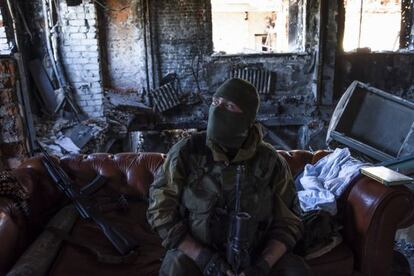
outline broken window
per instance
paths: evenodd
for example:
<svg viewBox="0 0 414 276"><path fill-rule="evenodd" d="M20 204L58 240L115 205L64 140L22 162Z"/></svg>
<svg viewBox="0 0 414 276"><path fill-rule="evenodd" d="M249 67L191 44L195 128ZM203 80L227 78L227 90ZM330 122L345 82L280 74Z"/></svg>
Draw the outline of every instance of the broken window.
<svg viewBox="0 0 414 276"><path fill-rule="evenodd" d="M407 24L411 26L410 20L406 17L412 13L407 12L412 5L411 0L344 0L345 12L345 26L343 47L345 51L350 51L359 48L366 48L372 51L395 51L401 48L408 47L409 43L405 43L404 40L412 38L404 34L407 28ZM400 31L402 35L400 38Z"/></svg>
<svg viewBox="0 0 414 276"><path fill-rule="evenodd" d="M231 54L268 53L299 52L304 51L305 15L306 0L212 0L212 15L214 51L225 54Z"/></svg>

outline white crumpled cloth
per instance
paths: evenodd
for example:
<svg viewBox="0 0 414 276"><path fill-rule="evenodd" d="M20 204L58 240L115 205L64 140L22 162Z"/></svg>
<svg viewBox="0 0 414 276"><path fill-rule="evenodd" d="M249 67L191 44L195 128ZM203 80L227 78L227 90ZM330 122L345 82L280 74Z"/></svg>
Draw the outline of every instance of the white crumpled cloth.
<svg viewBox="0 0 414 276"><path fill-rule="evenodd" d="M355 177L359 174L360 168L369 165L352 157L348 148L340 149L338 148L332 153L326 156L313 165L309 164L306 165L302 174L297 178L296 183L300 205L303 211L307 212L307 211L323 209L333 215L337 213L336 199L342 194L353 179Z"/></svg>

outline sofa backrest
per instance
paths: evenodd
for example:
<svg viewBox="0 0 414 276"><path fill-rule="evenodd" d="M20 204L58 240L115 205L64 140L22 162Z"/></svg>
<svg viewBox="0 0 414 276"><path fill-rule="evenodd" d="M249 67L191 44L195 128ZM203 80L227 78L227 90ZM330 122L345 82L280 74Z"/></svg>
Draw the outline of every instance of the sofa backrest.
<svg viewBox="0 0 414 276"><path fill-rule="evenodd" d="M148 196L148 189L153 180L155 172L162 164L166 156L160 153L128 153L114 154L99 153L88 155L70 155L56 160L67 173L72 180L80 186L86 185L98 175L106 176L108 185L119 193L144 197ZM14 210L12 219L8 217L9 228L18 229L17 233L13 229L13 240L6 250L12 250L17 240L19 245L12 255L15 256L19 255L42 229L47 222L64 201L64 197L58 190L44 168L40 157L34 157L26 161L17 169L13 172L18 180L30 193L30 198L28 202L31 217L26 218ZM307 151L278 151L286 159L294 175L302 170L305 164L313 162L314 155ZM8 251L3 253L10 259L14 259ZM11 260L5 261L10 264Z"/></svg>
<svg viewBox="0 0 414 276"><path fill-rule="evenodd" d="M65 197L58 190L44 168L40 157L34 157L23 162L19 168L14 170L13 174L24 188L29 193L28 208L30 212L29 217L24 216L10 199L0 197L0 237L8 240L0 249L0 275L8 270L18 257L41 231L51 217L62 205ZM108 185L115 191L132 196L147 197L149 186L152 183L155 171L159 168L165 159L165 155L158 153L135 153L107 154L99 154L66 156L57 161L76 184L80 186L86 185L99 174L106 177Z"/></svg>
<svg viewBox="0 0 414 276"><path fill-rule="evenodd" d="M412 224L414 217L413 196L405 189L400 188L390 189L366 177L353 184L341 199L345 208L344 233L345 240L352 248L357 258L356 266L366 272L377 269L368 262L378 252L392 252L392 242L396 225L402 226ZM63 201L63 197L53 184L43 167L39 157L29 159L13 172L17 179L31 194L29 201L30 218L25 218L8 198L0 198L0 238L10 236L10 242L4 244L0 249L0 274L8 269L31 241L36 232L40 231ZM67 156L58 161L72 179L79 185L85 185L100 174L108 178L108 185L122 193L132 195L147 196L149 187L153 180L154 174L164 161L165 155L158 153L124 153L115 155L109 154L99 154ZM293 175L299 174L306 164L315 163L330 152L325 151L311 152L300 150L296 151L278 151L288 162ZM379 246L377 242L372 242L370 237L376 237L380 240L388 240ZM384 228L384 221L387 221L385 232L378 228ZM385 259L389 259L389 255L383 254ZM392 203L392 208L385 208ZM377 270L383 269L381 265ZM385 250L384 246L391 250Z"/></svg>
<svg viewBox="0 0 414 276"><path fill-rule="evenodd" d="M121 193L146 197L148 193L149 185L152 183L155 172L164 161L165 155L158 153L130 153L112 154L98 153L89 155L72 155L66 156L57 161L65 171L70 178L80 187L84 186L91 182L96 176L101 175L107 178L107 183L115 190ZM29 185L32 192L30 208L37 214L42 216L43 212L41 210L51 209L57 202L62 200L62 196L48 175L42 164L40 157L35 157L24 162L15 173L23 185ZM26 170L23 178L22 176L22 170ZM37 218L41 221L44 218Z"/></svg>

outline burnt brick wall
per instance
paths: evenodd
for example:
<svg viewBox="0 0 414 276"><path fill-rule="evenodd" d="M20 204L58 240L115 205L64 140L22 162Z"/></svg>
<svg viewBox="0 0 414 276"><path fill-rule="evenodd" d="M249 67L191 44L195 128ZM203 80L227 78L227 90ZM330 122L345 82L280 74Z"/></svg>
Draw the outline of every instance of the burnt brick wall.
<svg viewBox="0 0 414 276"><path fill-rule="evenodd" d="M61 40L61 49L66 72L70 82L76 93L76 97L80 106L84 112L93 117L99 117L103 115L103 97L101 61L98 40L97 17L97 13L94 2L88 1L84 1L81 5L75 6L68 6L63 0L60 5L60 12L63 36Z"/></svg>
<svg viewBox="0 0 414 276"><path fill-rule="evenodd" d="M352 81L356 80L370 84L372 86L401 97L409 100L414 101L414 85L413 81L414 75L414 55L413 51L390 52L373 52L369 53L363 52L344 52L342 46L344 33L345 13L344 1L340 0L338 3L336 12L338 16L337 20L338 24L338 29L329 28L329 33L338 35L337 56L337 60L335 68L335 84L333 96L334 102L338 101Z"/></svg>
<svg viewBox="0 0 414 276"><path fill-rule="evenodd" d="M0 61L0 158L3 168L13 168L17 167L22 159L28 157L28 153L25 144L25 139L24 128L20 114L20 109L17 96L18 74L17 66L15 60L11 58L1 58Z"/></svg>
<svg viewBox="0 0 414 276"><path fill-rule="evenodd" d="M162 0L156 1L152 9L154 13L153 18L157 33L157 43L159 47L159 57L160 69L162 76L174 72L178 74L184 92L196 92L196 84L192 74L194 70L200 72L200 84L202 91L213 92L228 76L229 71L233 66L244 65L255 65L276 73L276 95L267 103L274 104L282 98L291 96L302 98L294 101L298 104L303 99L302 105L311 104L313 95L314 62L315 46L318 42L316 38L319 32L317 19L314 13L318 12L318 1L313 1L308 6L307 31L306 35L308 52L301 54L238 55L230 56L213 56L211 9L210 1L205 0L201 1L191 0L182 1L178 0L170 1ZM284 110L294 113L296 109L292 109L287 106ZM303 107L299 114L303 114Z"/></svg>
<svg viewBox="0 0 414 276"><path fill-rule="evenodd" d="M318 118L315 96L319 93L317 84L318 70L316 63L320 29L320 1L307 1L306 36L306 51L302 53L282 54L218 56L213 53L211 5L209 0L162 0L156 1L134 0L101 0L102 6L96 4L94 12L85 6L92 5L91 0L84 0L82 5L62 9L63 24L69 29L63 43L65 60L71 80L75 87L82 107L86 108L89 114L99 111L103 86L117 90L129 90L140 91L147 86L147 69L150 86L157 85L162 77L170 73L177 73L183 93L192 93L200 91L203 97L208 99L220 84L227 78L232 67L250 65L271 71L276 74L275 93L262 98L261 117L273 117L277 121L279 117L291 117L281 123L288 126L292 121L296 127L312 123ZM166 119L166 125L180 127L180 122L191 127L197 126L193 122L205 121L207 117L204 105L180 107L161 119ZM143 8L145 3L149 3L150 25L143 17ZM332 70L324 72L324 79L332 83L333 78L328 78ZM145 54L145 37L151 48ZM198 84L194 76L194 73L198 74ZM327 85L325 90L330 90L332 86ZM151 34L145 36L144 29ZM75 12L65 12L72 8ZM148 68L145 61L148 57ZM84 56L90 53L92 57Z"/></svg>
<svg viewBox="0 0 414 276"><path fill-rule="evenodd" d="M145 67L145 57L143 32L142 7L142 0L107 0L105 3L107 8L97 7L100 14L100 36L101 50L104 62L102 63L105 80L105 87L112 89L124 91L127 90L140 90L144 87L146 82Z"/></svg>
<svg viewBox="0 0 414 276"><path fill-rule="evenodd" d="M337 100L344 93L346 89L355 79L369 84L385 91L412 101L414 101L414 54L410 53L349 53L347 54L341 54L338 58L339 62L336 74L338 78L338 87L335 96Z"/></svg>
<svg viewBox="0 0 414 276"><path fill-rule="evenodd" d="M195 92L196 86L192 73L192 69L196 70L200 70L206 57L211 54L213 49L212 40L211 8L210 1L206 0L197 1L193 0L181 1L183 0L174 0L170 1L163 0L152 3L152 17L155 29L159 55L159 61L161 76L174 72L178 74L181 81L181 87L186 92ZM201 61L200 67L196 68L197 61ZM205 83L200 85L205 86Z"/></svg>
<svg viewBox="0 0 414 276"><path fill-rule="evenodd" d="M100 53L97 11L92 0L82 0L80 5L68 6L65 0L56 2L59 3L59 27L60 54L69 84L73 89L73 95L82 110L91 117L99 117L103 116L103 90L101 57ZM21 5L24 11L25 16L29 23L33 38L30 45L30 59L40 59L56 89L57 83L48 55L45 38L43 9L41 0L34 0L32 1L23 1Z"/></svg>

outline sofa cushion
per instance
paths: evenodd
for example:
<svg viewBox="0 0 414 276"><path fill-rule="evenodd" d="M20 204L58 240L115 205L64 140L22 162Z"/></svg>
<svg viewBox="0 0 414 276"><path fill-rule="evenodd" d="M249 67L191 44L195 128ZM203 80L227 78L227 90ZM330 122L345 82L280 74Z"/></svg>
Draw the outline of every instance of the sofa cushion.
<svg viewBox="0 0 414 276"><path fill-rule="evenodd" d="M134 195L138 195L146 197L148 194L149 187L153 180L153 175L163 162L165 157L162 153L122 153L114 155L110 154L101 153L87 156L83 155L67 156L61 160L63 166L72 180L79 185L83 186L95 178L97 174L107 177L113 188L125 194Z"/></svg>
<svg viewBox="0 0 414 276"><path fill-rule="evenodd" d="M341 244L328 253L321 256L317 258L306 261L309 264L316 275L339 275L337 276L345 275L352 275L354 263L353 254L351 250L345 243L341 243Z"/></svg>
<svg viewBox="0 0 414 276"><path fill-rule="evenodd" d="M121 227L123 231L134 235L137 239L139 245L137 249L137 255L135 255L132 263L126 264L110 264L98 262L96 257L90 252L79 246L64 242L64 245L52 267L49 275L60 275L58 276L70 275L158 275L158 271L161 264L160 258L164 255L164 250L157 234L152 231L146 221L146 203L141 202L137 202L129 205L128 211L122 213L114 211L105 213L105 218L112 223ZM71 234L72 237L97 250L101 253L116 256L120 256L112 245L104 235L97 225L89 220L78 220Z"/></svg>
<svg viewBox="0 0 414 276"><path fill-rule="evenodd" d="M327 254L308 262L318 275L351 275L353 263L357 269L371 275L383 275L382 271L388 271L388 255L392 250L392 240L397 226L413 224L413 194L399 187L388 188L372 180L359 180L354 185L350 185L352 190L343 197L346 208L344 223L345 242ZM51 275L156 275L161 262L160 258L164 253L157 235L151 231L145 221L146 203L131 204L131 210L127 212L129 221L125 221L123 213L106 213L110 219L125 224L128 230L137 233L140 240L139 254L134 264L118 265L100 264L90 253L79 247L69 244L65 244L51 269ZM152 181L153 172L162 162L161 154L144 155L154 162L143 162L144 154L123 154L119 155L95 154L90 156L76 156L62 159L62 165L75 182L83 186L99 174L109 178L108 188L117 193L123 193L127 195L145 195L148 187ZM27 240L28 233L34 233L33 228L46 220L48 213L53 214L50 206L58 207L62 197L47 177L38 158L32 158L21 168L15 171L32 193L33 197L29 205L32 209L31 220L20 225L16 212L17 208L10 210L10 201L0 202L4 215L0 217L0 230L15 232L19 229L19 237L13 236L15 242L11 242L3 253L9 254L10 247L19 248L19 242ZM96 226L89 221L78 221L73 234L106 253L117 255L111 244ZM324 153L313 155L309 152L302 151L280 152L290 165L293 175L301 171L306 163L318 161ZM367 205L366 198L377 198L378 202ZM368 217L366 211L361 210L361 206L369 208ZM4 271L4 264L0 261L0 271ZM146 169L136 169L145 163ZM27 234L20 234L23 230ZM372 227L361 227L367 225Z"/></svg>
<svg viewBox="0 0 414 276"><path fill-rule="evenodd" d="M313 154L308 151L303 150L287 151L278 150L278 152L287 162L291 171L292 175L295 176L302 171L304 167L306 164L311 162L313 157Z"/></svg>

